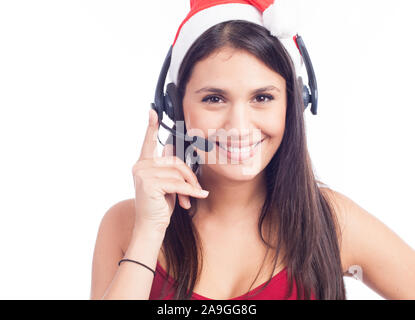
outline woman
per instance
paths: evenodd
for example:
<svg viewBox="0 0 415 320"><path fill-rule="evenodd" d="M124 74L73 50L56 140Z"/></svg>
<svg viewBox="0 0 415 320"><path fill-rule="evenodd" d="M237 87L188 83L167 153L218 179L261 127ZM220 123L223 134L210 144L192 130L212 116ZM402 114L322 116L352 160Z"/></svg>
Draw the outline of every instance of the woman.
<svg viewBox="0 0 415 320"><path fill-rule="evenodd" d="M176 150L167 144L162 157L156 157L157 115L152 109L139 161L132 167L137 197L115 204L105 215L100 226L94 254L91 295L93 299L346 299L343 276L351 276L356 269L361 280L387 299L415 299L415 252L386 226L347 197L317 183L307 149L301 95L293 61L278 38L271 35L267 29L255 23L236 19L215 24L194 41L183 58L177 75L178 91L184 120L188 134L195 131L216 143L214 156L195 148L199 162L190 167L173 155ZM231 148L228 141L217 140L221 128L230 133L239 146L256 146L245 153ZM209 190L209 195L203 195L199 189ZM261 133L254 137L253 131Z"/></svg>

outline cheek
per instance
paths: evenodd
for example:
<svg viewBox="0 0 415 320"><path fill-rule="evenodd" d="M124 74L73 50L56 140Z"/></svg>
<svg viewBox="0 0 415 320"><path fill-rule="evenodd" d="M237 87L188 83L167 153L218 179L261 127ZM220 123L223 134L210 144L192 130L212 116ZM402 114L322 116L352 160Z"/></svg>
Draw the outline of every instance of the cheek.
<svg viewBox="0 0 415 320"><path fill-rule="evenodd" d="M284 135L285 125L285 113L286 112L283 111L279 112L272 112L272 114L266 114L268 115L262 117L261 122L261 129L263 132L263 134L268 136L273 140L277 140L282 139L283 133Z"/></svg>
<svg viewBox="0 0 415 320"><path fill-rule="evenodd" d="M193 135L204 137L202 138L207 138L209 134L209 130L216 130L217 122L217 118L215 122L214 117L209 117L209 115L203 114L195 111L191 111L184 114L185 123L188 136L195 136Z"/></svg>
<svg viewBox="0 0 415 320"><path fill-rule="evenodd" d="M265 119L263 119L261 129L266 137L267 135L267 143L263 146L266 147L262 150L263 154L263 161L267 164L277 151L282 141L284 135L285 129L285 111L280 113L271 115Z"/></svg>

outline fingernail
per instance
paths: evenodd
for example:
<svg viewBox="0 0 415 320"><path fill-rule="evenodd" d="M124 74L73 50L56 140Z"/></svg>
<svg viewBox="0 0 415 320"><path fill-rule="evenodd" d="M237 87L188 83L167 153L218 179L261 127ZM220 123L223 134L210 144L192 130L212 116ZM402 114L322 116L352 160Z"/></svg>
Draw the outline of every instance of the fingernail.
<svg viewBox="0 0 415 320"><path fill-rule="evenodd" d="M209 193L209 191L205 190L200 190L200 194L203 196L207 196Z"/></svg>

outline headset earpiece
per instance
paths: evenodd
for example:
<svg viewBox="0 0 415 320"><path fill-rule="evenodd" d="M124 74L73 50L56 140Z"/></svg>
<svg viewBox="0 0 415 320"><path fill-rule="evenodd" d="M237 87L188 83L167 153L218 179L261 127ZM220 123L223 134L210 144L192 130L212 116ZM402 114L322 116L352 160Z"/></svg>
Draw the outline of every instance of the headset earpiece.
<svg viewBox="0 0 415 320"><path fill-rule="evenodd" d="M303 84L302 77L300 76L296 79L298 79L299 87L301 91L302 95L303 104L304 106L304 110L307 108L308 104L312 102L312 98L309 90L307 86Z"/></svg>
<svg viewBox="0 0 415 320"><path fill-rule="evenodd" d="M166 88L165 103L165 107L166 113L172 121L184 120L183 118L183 114L181 104L181 100L179 96L178 90L176 86L172 81L171 83L167 84Z"/></svg>

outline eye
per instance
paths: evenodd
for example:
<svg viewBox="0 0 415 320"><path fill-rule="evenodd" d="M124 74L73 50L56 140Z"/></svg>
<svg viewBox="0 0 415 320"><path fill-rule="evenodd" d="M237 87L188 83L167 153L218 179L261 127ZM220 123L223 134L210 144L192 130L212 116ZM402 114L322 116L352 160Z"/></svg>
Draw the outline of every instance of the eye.
<svg viewBox="0 0 415 320"><path fill-rule="evenodd" d="M216 96L209 96L205 97L202 101L202 102L206 102L210 104L218 103L217 102L216 98L217 99L221 99L220 97Z"/></svg>
<svg viewBox="0 0 415 320"><path fill-rule="evenodd" d="M259 95L257 96L256 97L256 98L260 97L264 97L268 99L268 101L259 101L262 102L267 102L272 100L275 98L271 95Z"/></svg>
<svg viewBox="0 0 415 320"><path fill-rule="evenodd" d="M202 102L205 102L209 104L214 104L219 102L218 99L220 100L222 99L218 96L208 96L203 99L202 98ZM263 98L259 101L260 103L267 102L268 102L274 99L275 98L271 95L257 95L256 98L261 97ZM264 100L267 99L269 100Z"/></svg>

